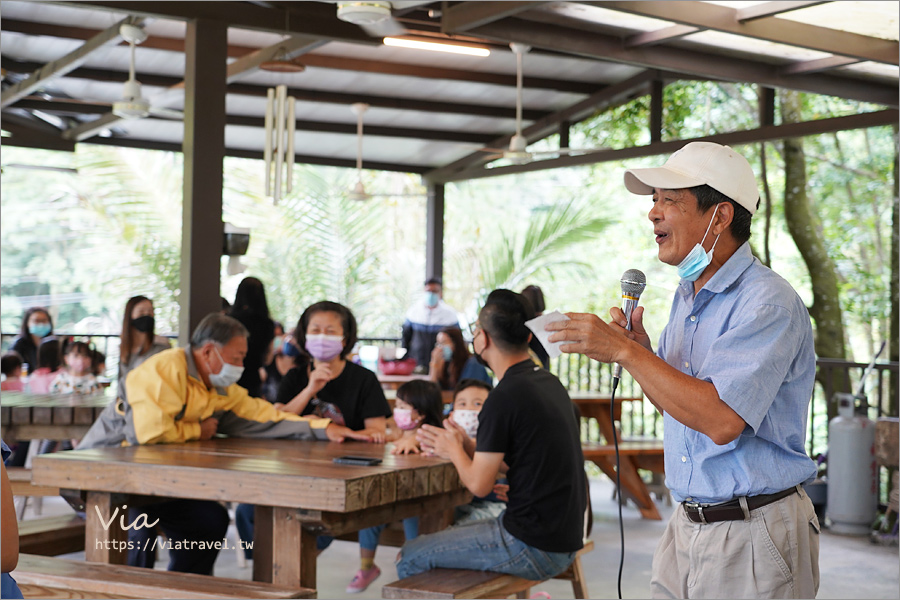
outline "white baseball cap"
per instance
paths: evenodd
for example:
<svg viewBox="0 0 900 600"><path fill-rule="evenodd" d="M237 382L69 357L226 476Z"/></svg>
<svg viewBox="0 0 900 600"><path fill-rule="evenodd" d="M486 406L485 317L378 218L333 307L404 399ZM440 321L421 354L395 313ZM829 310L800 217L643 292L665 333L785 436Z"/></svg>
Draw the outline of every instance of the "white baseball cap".
<svg viewBox="0 0 900 600"><path fill-rule="evenodd" d="M653 193L654 188L667 189L683 189L706 184L728 197L749 211L752 216L755 212L759 201L759 194L755 175L748 161L730 147L711 142L691 142L672 154L662 167L631 169L625 171L624 182L627 189L634 194L649 195Z"/></svg>

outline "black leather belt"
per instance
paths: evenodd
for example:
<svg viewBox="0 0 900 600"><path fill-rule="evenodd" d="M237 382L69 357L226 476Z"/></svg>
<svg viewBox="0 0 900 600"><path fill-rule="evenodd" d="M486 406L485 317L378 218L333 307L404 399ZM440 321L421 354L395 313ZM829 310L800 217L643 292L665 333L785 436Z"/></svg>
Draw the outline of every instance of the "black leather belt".
<svg viewBox="0 0 900 600"><path fill-rule="evenodd" d="M682 505L688 518L692 521L698 523L709 523L727 521L744 520L744 513L737 498L724 503L712 505L707 505L691 502L683 502ZM757 509L789 496L799 490L795 486L773 494L751 496L746 498L749 511Z"/></svg>

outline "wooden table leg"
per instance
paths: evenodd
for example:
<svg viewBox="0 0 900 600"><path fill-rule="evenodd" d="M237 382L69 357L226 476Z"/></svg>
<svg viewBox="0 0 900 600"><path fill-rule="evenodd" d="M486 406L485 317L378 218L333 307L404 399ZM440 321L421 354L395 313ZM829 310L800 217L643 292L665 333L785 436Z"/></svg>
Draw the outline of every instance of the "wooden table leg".
<svg viewBox="0 0 900 600"><path fill-rule="evenodd" d="M271 583L273 575L273 549L272 545L273 535L273 508L256 504L254 516L253 563L253 580Z"/></svg>
<svg viewBox="0 0 900 600"><path fill-rule="evenodd" d="M128 519L127 508L122 507L127 503L122 495L105 492L88 491L86 500L85 507L86 526L85 531L85 561L113 564L127 564L127 530L122 528L120 518L124 518L126 526L130 524Z"/></svg>
<svg viewBox="0 0 900 600"><path fill-rule="evenodd" d="M254 538L254 567L253 580L264 581L288 587L316 588L316 564L317 554L315 533L302 527L301 521L296 518L297 510L288 508L257 506L255 511Z"/></svg>
<svg viewBox="0 0 900 600"><path fill-rule="evenodd" d="M638 473L637 468L631 456L620 457L620 478L622 487L630 493L637 504L643 518L658 520L662 518L643 480ZM591 459L614 483L616 479L615 460L614 456L608 458L607 457Z"/></svg>
<svg viewBox="0 0 900 600"><path fill-rule="evenodd" d="M312 589L316 589L316 561L317 557L316 542L317 535L309 530L303 528L295 509L276 507L273 510L273 560L272 567L274 584L290 587L298 586Z"/></svg>

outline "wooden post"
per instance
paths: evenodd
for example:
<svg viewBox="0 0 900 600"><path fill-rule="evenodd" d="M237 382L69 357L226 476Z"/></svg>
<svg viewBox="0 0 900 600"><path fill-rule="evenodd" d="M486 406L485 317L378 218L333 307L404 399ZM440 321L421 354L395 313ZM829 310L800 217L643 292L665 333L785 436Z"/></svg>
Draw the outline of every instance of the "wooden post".
<svg viewBox="0 0 900 600"><path fill-rule="evenodd" d="M427 182L426 247L426 279L434 277L443 278L443 249L444 227L444 201L445 185Z"/></svg>
<svg viewBox="0 0 900 600"><path fill-rule="evenodd" d="M225 23L201 19L188 21L185 40L185 105L183 154L184 162L183 214L179 344L186 345L195 326L205 315L221 309L220 292L220 269L223 244L222 199L225 118L227 30Z"/></svg>

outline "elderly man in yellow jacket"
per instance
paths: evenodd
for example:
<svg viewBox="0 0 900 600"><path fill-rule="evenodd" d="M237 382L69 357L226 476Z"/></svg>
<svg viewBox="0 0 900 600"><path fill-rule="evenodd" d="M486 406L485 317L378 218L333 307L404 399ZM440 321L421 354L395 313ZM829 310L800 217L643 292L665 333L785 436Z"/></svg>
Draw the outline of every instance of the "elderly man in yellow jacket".
<svg viewBox="0 0 900 600"><path fill-rule="evenodd" d="M342 441L346 438L369 440L367 436L319 417L302 417L278 410L267 401L249 396L246 390L236 384L242 372L249 333L239 321L219 313L212 313L203 319L192 334L190 346L158 353L128 374L124 390L119 390L119 399L106 408L78 446L78 450L95 447L182 442L211 439L217 432L236 437L261 437ZM229 520L227 512L219 503L193 500L172 500L129 510L129 523L146 513L149 524L157 520L174 547L189 548L170 550L169 570L212 575L218 548L196 549L196 542L216 542L224 539ZM129 529L129 565L153 568L156 553L143 551L156 534L156 528Z"/></svg>

